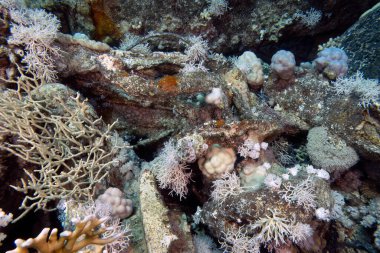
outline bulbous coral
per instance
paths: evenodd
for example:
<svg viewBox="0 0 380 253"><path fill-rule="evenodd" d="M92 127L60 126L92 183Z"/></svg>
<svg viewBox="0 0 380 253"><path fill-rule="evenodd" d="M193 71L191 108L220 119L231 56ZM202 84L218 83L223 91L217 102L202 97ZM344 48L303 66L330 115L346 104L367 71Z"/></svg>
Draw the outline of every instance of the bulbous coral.
<svg viewBox="0 0 380 253"><path fill-rule="evenodd" d="M210 151L206 155L206 157L198 160L198 164L200 169L205 176L210 179L214 179L221 178L224 174L233 170L236 159L236 154L232 148L222 148L213 146Z"/></svg>

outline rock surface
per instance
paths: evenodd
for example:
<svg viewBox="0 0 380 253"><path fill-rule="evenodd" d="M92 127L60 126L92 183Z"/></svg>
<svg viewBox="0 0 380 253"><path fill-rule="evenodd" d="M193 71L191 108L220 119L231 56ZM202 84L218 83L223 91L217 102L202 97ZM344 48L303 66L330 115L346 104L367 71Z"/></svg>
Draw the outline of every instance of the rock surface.
<svg viewBox="0 0 380 253"><path fill-rule="evenodd" d="M208 11L209 5L207 1L171 1L161 0L152 2L136 0L130 1L113 0L77 1L68 0L56 2L57 1L26 1L29 6L35 8L45 8L60 17L66 33L84 33L97 40L110 42L114 45L118 44L124 33L128 32L142 36L152 31L157 32L167 32L188 35L203 35L210 43L211 50L221 53L240 53L243 49L252 48L268 62L273 54L280 48L286 48L302 59L306 59L311 49L316 46L313 42L324 38L325 34L333 33L337 30L341 31L353 24L358 16L378 1L372 0L361 1L357 0L348 2L343 0L318 2L313 5L306 1L290 0L280 0L273 4L269 0L249 1L218 1L229 5L227 9L219 14ZM175 46L172 42L150 41L155 46L162 49Z"/></svg>

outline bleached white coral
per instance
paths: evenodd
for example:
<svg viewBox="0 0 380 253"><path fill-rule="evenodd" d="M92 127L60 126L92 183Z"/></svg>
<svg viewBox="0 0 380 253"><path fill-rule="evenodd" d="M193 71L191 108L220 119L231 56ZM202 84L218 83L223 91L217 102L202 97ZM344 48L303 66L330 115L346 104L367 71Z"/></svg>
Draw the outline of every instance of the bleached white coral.
<svg viewBox="0 0 380 253"><path fill-rule="evenodd" d="M209 104L213 104L217 106L222 106L223 102L223 100L224 94L222 89L220 88L212 88L212 89L211 93L207 94L206 99L206 103Z"/></svg>
<svg viewBox="0 0 380 253"><path fill-rule="evenodd" d="M164 188L171 189L170 194L174 193L179 195L180 199L185 198L188 191L187 184L190 182L191 172L185 163L180 161L178 156L178 152L176 146L172 141L168 141L170 142L165 143L164 147L158 156L150 163L151 169L155 175L158 182L160 188Z"/></svg>
<svg viewBox="0 0 380 253"><path fill-rule="evenodd" d="M230 230L226 232L223 232L221 246L225 251L223 252L238 253L259 253L260 251L260 242L257 241L255 237L252 237L248 236L246 232L244 227L240 227L236 230Z"/></svg>
<svg viewBox="0 0 380 253"><path fill-rule="evenodd" d="M289 174L283 174L281 175L282 179L284 179L285 181L289 180L290 177Z"/></svg>
<svg viewBox="0 0 380 253"><path fill-rule="evenodd" d="M330 212L329 210L322 207L319 208L315 210L315 214L317 218L318 219L324 221L330 221L331 215L330 216Z"/></svg>
<svg viewBox="0 0 380 253"><path fill-rule="evenodd" d="M297 176L298 173L301 167L301 166L297 164L297 165L294 166L290 168L288 168L288 172L293 176Z"/></svg>
<svg viewBox="0 0 380 253"><path fill-rule="evenodd" d="M272 189L279 189L281 186L282 181L281 177L278 176L274 174L268 174L265 179L264 182L264 184L268 187Z"/></svg>
<svg viewBox="0 0 380 253"><path fill-rule="evenodd" d="M225 201L227 197L240 194L242 191L242 189L240 185L240 178L234 173L227 173L223 175L223 177L212 182L212 186L213 190L211 193L211 199L214 201L219 202L219 204L221 204Z"/></svg>
<svg viewBox="0 0 380 253"><path fill-rule="evenodd" d="M53 56L60 56L60 51L57 47L53 45L53 41L57 36L60 23L58 19L53 15L43 10L35 9L12 9L10 13L13 22L10 30L11 35L8 39L9 44L24 46L26 53L22 60L27 66L27 70L35 74L40 79L46 82L52 82L57 78L56 74Z"/></svg>
<svg viewBox="0 0 380 253"><path fill-rule="evenodd" d="M280 211L276 210L270 210L271 214L264 217L262 217L249 227L253 230L258 230L258 232L255 236L256 240L260 243L268 244L273 243L276 247L286 242L285 239L290 235L292 227L291 221L284 216Z"/></svg>
<svg viewBox="0 0 380 253"><path fill-rule="evenodd" d="M339 77L334 84L334 88L335 92L339 95L349 96L351 94L355 93L359 95L361 101L360 105L366 107L379 100L380 98L380 88L379 81L374 79L365 79L362 72L357 71L353 76L349 77Z"/></svg>
<svg viewBox="0 0 380 253"><path fill-rule="evenodd" d="M211 237L208 236L203 234L198 234L193 237L193 240L195 248L195 253L214 253L219 252L216 245L211 238Z"/></svg>
<svg viewBox="0 0 380 253"><path fill-rule="evenodd" d="M306 210L315 209L316 207L316 203L315 184L312 178L309 176L308 178L304 180L300 183L296 185L295 186L290 183L288 183L284 185L284 189L279 192L281 196L282 200L283 199L288 203L294 203L298 206L302 206Z"/></svg>
<svg viewBox="0 0 380 253"><path fill-rule="evenodd" d="M308 224L297 222L295 225L291 226L291 231L289 237L293 242L297 244L303 241L312 236L314 231L313 231L312 227Z"/></svg>
<svg viewBox="0 0 380 253"><path fill-rule="evenodd" d="M189 62L184 65L184 67L179 71L185 75L190 75L188 74L199 72L208 72L208 70L204 65L202 60L200 63L195 63Z"/></svg>
<svg viewBox="0 0 380 253"><path fill-rule="evenodd" d="M209 49L207 41L205 40L200 36L193 36L189 38L189 42L190 42L189 46L186 48L185 53L187 57L187 61L191 63L201 62L203 61L207 58Z"/></svg>
<svg viewBox="0 0 380 253"><path fill-rule="evenodd" d="M294 14L294 18L299 19L301 20L299 21L307 27L310 28L316 27L315 26L318 24L322 17L322 13L321 11L314 8L311 8L311 9L305 12L301 12L299 11Z"/></svg>
<svg viewBox="0 0 380 253"><path fill-rule="evenodd" d="M223 100L224 94L221 88L212 88L211 94L210 92L206 97L205 101L209 104L213 104L219 107L220 106L223 104Z"/></svg>
<svg viewBox="0 0 380 253"><path fill-rule="evenodd" d="M169 247L172 242L178 239L179 238L175 235L164 235L162 240L160 241L161 245L162 245L167 248Z"/></svg>
<svg viewBox="0 0 380 253"><path fill-rule="evenodd" d="M318 177L323 179L328 180L330 179L330 175L326 170L322 169L318 169L316 175Z"/></svg>
<svg viewBox="0 0 380 253"><path fill-rule="evenodd" d="M0 227L6 227L13 219L13 215L12 213L6 214L0 207Z"/></svg>
<svg viewBox="0 0 380 253"><path fill-rule="evenodd" d="M309 174L316 174L317 173L317 169L315 169L312 165L308 165L307 167L306 165L306 172Z"/></svg>

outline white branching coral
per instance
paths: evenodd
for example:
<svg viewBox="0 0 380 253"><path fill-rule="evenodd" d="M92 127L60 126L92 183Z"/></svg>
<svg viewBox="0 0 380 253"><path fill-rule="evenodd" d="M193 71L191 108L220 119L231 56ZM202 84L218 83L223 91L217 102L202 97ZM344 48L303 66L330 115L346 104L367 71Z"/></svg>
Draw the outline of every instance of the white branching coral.
<svg viewBox="0 0 380 253"><path fill-rule="evenodd" d="M295 243L297 244L303 241L304 241L312 236L314 231L313 231L312 227L308 224L297 222L296 224L291 226L289 238Z"/></svg>
<svg viewBox="0 0 380 253"><path fill-rule="evenodd" d="M380 88L379 81L374 79L365 79L362 73L358 71L350 77L339 77L334 84L334 88L335 92L339 95L348 96L354 93L360 96L360 105L364 107L368 107L373 103L378 101L380 98Z"/></svg>
<svg viewBox="0 0 380 253"><path fill-rule="evenodd" d="M301 167L300 165L296 165L290 168L288 168L288 172L293 176L297 176L298 173Z"/></svg>
<svg viewBox="0 0 380 253"><path fill-rule="evenodd" d="M289 218L283 213L276 209L269 209L269 213L263 217L259 218L256 222L248 226L249 231L252 235L252 239L258 246L261 244L265 245L268 248L278 248L288 243L289 240L296 244L301 243L309 238L313 235L313 231L312 227L308 224L296 221L295 217Z"/></svg>
<svg viewBox="0 0 380 253"><path fill-rule="evenodd" d="M311 9L305 12L301 12L299 11L294 14L294 18L299 19L302 24L303 24L310 29L314 27L318 24L322 17L322 13L321 11L314 8L311 8Z"/></svg>
<svg viewBox="0 0 380 253"><path fill-rule="evenodd" d="M60 52L59 48L53 45L53 41L57 36L60 25L59 20L54 15L50 14L43 10L35 9L11 9L10 12L13 23L11 27L11 35L7 40L9 44L23 46L25 47L25 54L22 60L27 66L27 72L33 72L43 82L51 82L57 79L54 62L54 56L59 56Z"/></svg>
<svg viewBox="0 0 380 253"><path fill-rule="evenodd" d="M208 19L212 16L220 16L224 14L228 9L228 0L207 0L207 1L209 4L208 8L201 13L201 16L207 19Z"/></svg>
<svg viewBox="0 0 380 253"><path fill-rule="evenodd" d="M141 37L137 35L128 32L126 33L125 33L121 43L119 47L119 49L124 50L129 50L131 49L140 43L141 39Z"/></svg>
<svg viewBox="0 0 380 253"><path fill-rule="evenodd" d="M199 62L201 63L193 63L189 62L184 65L184 67L179 71L185 75L188 75L192 73L201 72L208 72L208 70L204 65L204 61Z"/></svg>
<svg viewBox="0 0 380 253"><path fill-rule="evenodd" d="M173 141L168 141L170 142L165 143L164 147L158 156L150 163L152 172L154 173L159 184L160 188L167 189L171 189L170 194L174 193L179 195L180 199L185 198L188 191L187 183L189 183L191 176L191 172L187 165L179 159L178 154L177 148Z"/></svg>
<svg viewBox="0 0 380 253"><path fill-rule="evenodd" d="M308 224L297 222L293 219L286 218L285 215L278 210L274 209L275 210L269 210L270 214L260 218L255 223L250 225L250 231L256 232L253 237L258 244L270 245L276 248L286 243L288 239L297 244L305 240L313 235L313 231L312 227Z"/></svg>
<svg viewBox="0 0 380 253"><path fill-rule="evenodd" d="M205 41L202 37L198 36L193 36L189 38L189 46L186 48L185 53L187 57L187 61L191 63L202 62L207 58L209 49L207 41Z"/></svg>
<svg viewBox="0 0 380 253"><path fill-rule="evenodd" d="M276 210L270 210L271 214L264 217L262 217L249 227L253 230L259 230L255 237L258 242L266 245L273 242L275 246L278 246L285 243L286 237L290 235L291 231L291 221L283 215L280 211Z"/></svg>
<svg viewBox="0 0 380 253"><path fill-rule="evenodd" d="M239 253L259 253L260 251L260 242L257 241L256 238L247 235L246 230L244 227L240 227L236 230L230 230L226 232L223 232L222 240L221 244L221 248L225 250L224 252Z"/></svg>
<svg viewBox="0 0 380 253"><path fill-rule="evenodd" d="M279 189L281 187L282 181L281 177L277 176L278 175L272 174L271 173L267 175L264 181L264 183L268 188L275 189Z"/></svg>
<svg viewBox="0 0 380 253"><path fill-rule="evenodd" d="M243 190L240 186L240 178L234 173L225 173L221 179L218 179L212 182L212 186L213 190L211 194L211 199L221 204L225 201L227 197L236 195L240 194Z"/></svg>
<svg viewBox="0 0 380 253"><path fill-rule="evenodd" d="M201 234L200 234L193 236L193 240L195 248L195 253L215 253L220 252L217 248L216 244L213 241L209 236Z"/></svg>
<svg viewBox="0 0 380 253"><path fill-rule="evenodd" d="M171 140L165 144L159 155L150 163L151 169L159 183L160 188L169 189L171 190L170 194L176 193L181 199L185 197L188 191L188 187L187 186L191 177L191 171L186 164L194 162L207 151L208 145L204 142L203 137L198 134L192 134L179 139L176 145L173 140Z"/></svg>
<svg viewBox="0 0 380 253"><path fill-rule="evenodd" d="M315 183L312 177L309 176L308 178L302 181L298 184L294 186L289 182L284 185L284 189L279 191L279 195L280 194L282 199L286 201L288 203L294 203L298 206L302 207L306 210L315 209L316 207Z"/></svg>

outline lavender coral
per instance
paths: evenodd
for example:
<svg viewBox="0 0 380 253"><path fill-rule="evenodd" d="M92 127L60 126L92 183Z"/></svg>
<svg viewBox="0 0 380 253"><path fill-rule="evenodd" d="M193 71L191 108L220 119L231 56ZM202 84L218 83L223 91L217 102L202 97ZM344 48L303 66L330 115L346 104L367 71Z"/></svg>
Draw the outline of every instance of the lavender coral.
<svg viewBox="0 0 380 253"><path fill-rule="evenodd" d="M271 68L274 73L281 79L288 80L294 78L294 74L296 63L295 58L292 52L283 50L280 50L273 55L271 61Z"/></svg>
<svg viewBox="0 0 380 253"><path fill-rule="evenodd" d="M333 80L343 76L347 73L348 69L348 57L344 51L339 48L331 47L325 49L318 53L318 57L314 61L314 65L316 66L317 70L325 74L329 79Z"/></svg>

